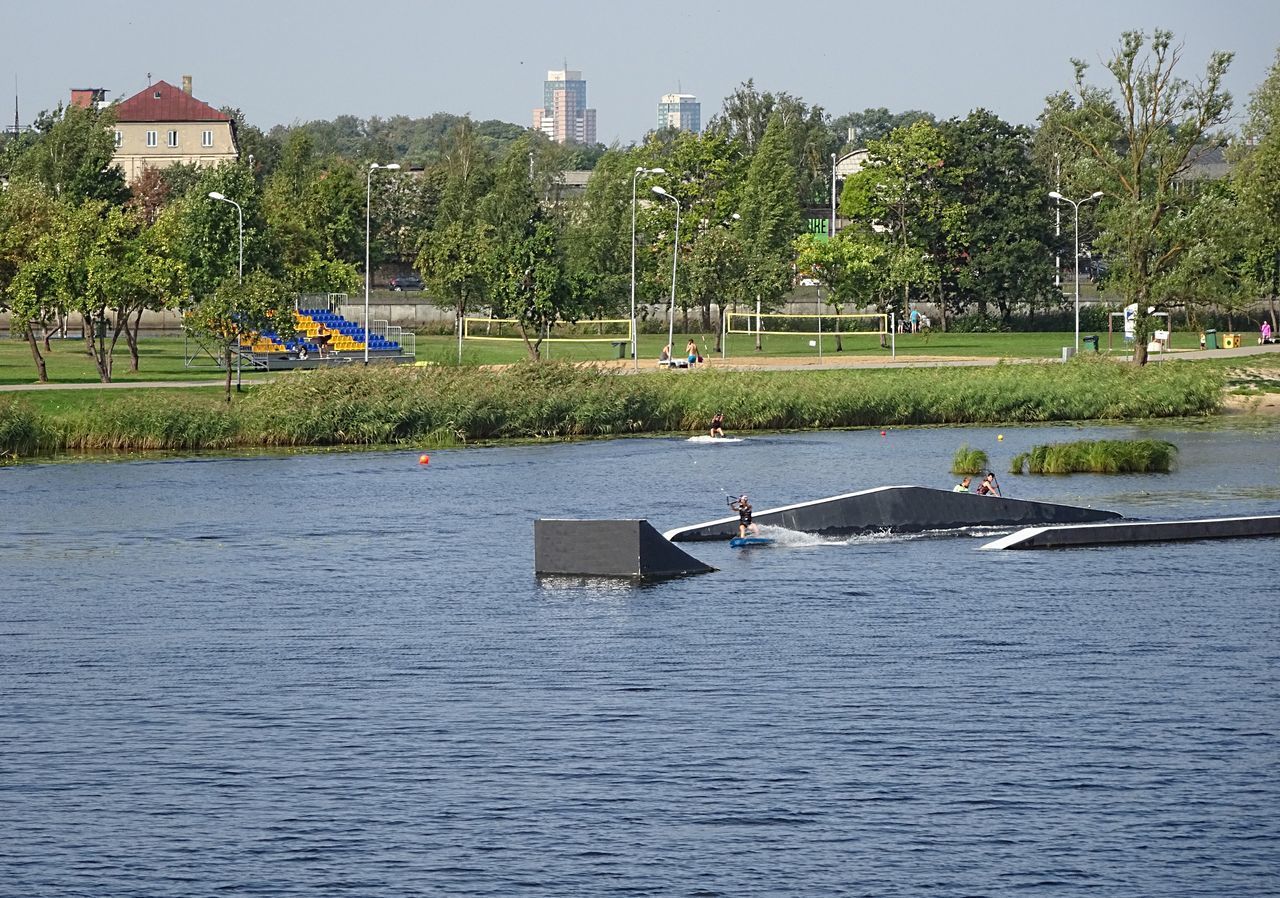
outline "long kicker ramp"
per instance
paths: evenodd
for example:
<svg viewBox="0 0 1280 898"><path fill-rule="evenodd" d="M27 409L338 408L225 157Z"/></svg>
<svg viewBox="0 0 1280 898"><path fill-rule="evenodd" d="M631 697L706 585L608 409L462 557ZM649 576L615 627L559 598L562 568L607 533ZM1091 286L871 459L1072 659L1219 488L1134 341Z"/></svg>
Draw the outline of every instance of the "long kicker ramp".
<svg viewBox="0 0 1280 898"><path fill-rule="evenodd" d="M868 531L914 532L988 526L1020 526L1087 523L1121 518L1120 514L1106 510L1017 499L991 497L918 486L887 486L761 511L753 515L754 522L805 532L836 536ZM737 535L738 517L736 515L669 531L663 535L671 541L727 540Z"/></svg>
<svg viewBox="0 0 1280 898"><path fill-rule="evenodd" d="M649 581L713 572L714 568L691 556L668 541L646 520L583 520L537 519L534 523L535 571L539 575L557 575L583 577L613 577Z"/></svg>
<svg viewBox="0 0 1280 898"><path fill-rule="evenodd" d="M1038 527L1023 529L982 546L983 550L1016 549L1044 549L1175 541L1280 536L1280 516L1252 516L1178 521L1146 522L1128 522L1050 527Z"/></svg>

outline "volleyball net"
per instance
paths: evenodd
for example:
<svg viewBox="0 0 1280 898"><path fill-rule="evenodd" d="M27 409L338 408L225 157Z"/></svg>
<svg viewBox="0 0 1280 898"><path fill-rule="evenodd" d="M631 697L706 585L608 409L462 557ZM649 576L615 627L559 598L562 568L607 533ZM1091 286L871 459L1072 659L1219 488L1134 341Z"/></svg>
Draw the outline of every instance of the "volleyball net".
<svg viewBox="0 0 1280 898"><path fill-rule="evenodd" d="M727 312L725 317L726 334L767 334L804 336L855 335L860 334L880 336L889 334L889 315L881 313L837 313L819 314Z"/></svg>
<svg viewBox="0 0 1280 898"><path fill-rule="evenodd" d="M631 319L593 319L574 322L558 322L544 329L525 328L522 333L519 320L482 317L464 317L462 321L462 340L521 341L527 337L535 340L540 337L545 342L584 343L601 343L630 342L632 338Z"/></svg>

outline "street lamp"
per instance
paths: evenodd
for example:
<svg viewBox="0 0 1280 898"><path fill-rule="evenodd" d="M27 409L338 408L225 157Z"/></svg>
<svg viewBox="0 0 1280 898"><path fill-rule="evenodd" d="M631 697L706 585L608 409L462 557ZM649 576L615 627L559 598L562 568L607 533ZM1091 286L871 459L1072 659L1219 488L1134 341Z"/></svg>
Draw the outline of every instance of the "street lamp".
<svg viewBox="0 0 1280 898"><path fill-rule="evenodd" d="M236 207L238 224L238 283L242 284L243 278L243 216L240 204L217 191L208 192L208 197L214 200L228 203ZM237 323L237 349L236 354L237 392L241 386L241 363L242 347L240 343L239 326Z"/></svg>
<svg viewBox="0 0 1280 898"><path fill-rule="evenodd" d="M370 163L367 175L366 206L365 279L364 325L364 364L368 366L369 358L370 328L369 302L371 274L370 265L371 178L374 171L381 169L393 171L400 169L400 165L396 163L381 165L377 163Z"/></svg>
<svg viewBox="0 0 1280 898"><path fill-rule="evenodd" d="M631 279L630 283L631 303L631 352L636 370L639 369L637 343L638 339L635 303L636 271L636 185L638 177L643 174L665 174L665 169L659 167L653 168L637 167L633 175L632 184L631 251Z"/></svg>
<svg viewBox="0 0 1280 898"><path fill-rule="evenodd" d="M208 192L208 197L211 199L228 203L232 205L236 208L238 220L238 234L239 242L238 265L238 280L242 282L243 274L243 217L241 205L217 191Z"/></svg>
<svg viewBox="0 0 1280 898"><path fill-rule="evenodd" d="M678 253L679 227L680 217L680 204L678 199L659 186L653 186L652 192L658 195L669 199L675 203L676 211L673 251L672 282L669 316L668 367L674 362L675 351L673 346L674 316L674 308L676 293L676 280Z"/></svg>
<svg viewBox="0 0 1280 898"><path fill-rule="evenodd" d="M1090 201L1097 200L1104 195L1102 191L1098 191L1089 196L1076 201L1065 197L1055 190L1048 194L1050 198L1060 201L1065 201L1073 205L1074 215L1075 268L1074 276L1075 312L1075 352L1079 353L1080 327L1080 289L1079 266L1079 208L1081 204Z"/></svg>

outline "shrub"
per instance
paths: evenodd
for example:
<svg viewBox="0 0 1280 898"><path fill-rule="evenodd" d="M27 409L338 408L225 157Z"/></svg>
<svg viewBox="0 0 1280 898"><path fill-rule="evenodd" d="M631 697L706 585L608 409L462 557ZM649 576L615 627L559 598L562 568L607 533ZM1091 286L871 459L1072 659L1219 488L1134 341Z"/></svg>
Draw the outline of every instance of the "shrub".
<svg viewBox="0 0 1280 898"><path fill-rule="evenodd" d="M1011 473L1020 474L1026 469L1033 474L1066 474L1079 472L1098 473L1169 473L1177 450L1175 446L1167 441L1143 439L1139 440L1085 440L1068 443L1036 445L1029 453L1021 453L1011 461Z"/></svg>
<svg viewBox="0 0 1280 898"><path fill-rule="evenodd" d="M951 472L955 474L979 474L989 469L989 462L987 453L979 449L972 449L967 444L961 446L954 455Z"/></svg>

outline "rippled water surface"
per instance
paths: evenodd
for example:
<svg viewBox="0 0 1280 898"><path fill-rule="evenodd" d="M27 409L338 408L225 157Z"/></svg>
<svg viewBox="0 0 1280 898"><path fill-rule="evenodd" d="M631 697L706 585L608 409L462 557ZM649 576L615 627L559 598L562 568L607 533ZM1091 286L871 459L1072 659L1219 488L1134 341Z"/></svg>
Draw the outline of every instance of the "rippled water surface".
<svg viewBox="0 0 1280 898"><path fill-rule="evenodd" d="M997 471L1034 443L1095 436L1167 437L1182 449L1176 474L1138 477L1000 478L1009 495L1098 506L1145 518L1280 512L1280 432L1270 426L1087 428L960 429L755 436L728 446L650 439L434 452L426 468L409 452L36 465L0 469L0 894L5 895L985 895L1266 895L1280 893L1279 540L1248 540L1043 552L979 553L990 533L821 540L783 533L778 545L740 553L718 543L691 547L719 573L655 585L540 583L532 575L534 517L646 517L661 530L724 515L723 492L751 491L757 509L885 484L949 485L948 462L961 442L988 450Z"/></svg>

